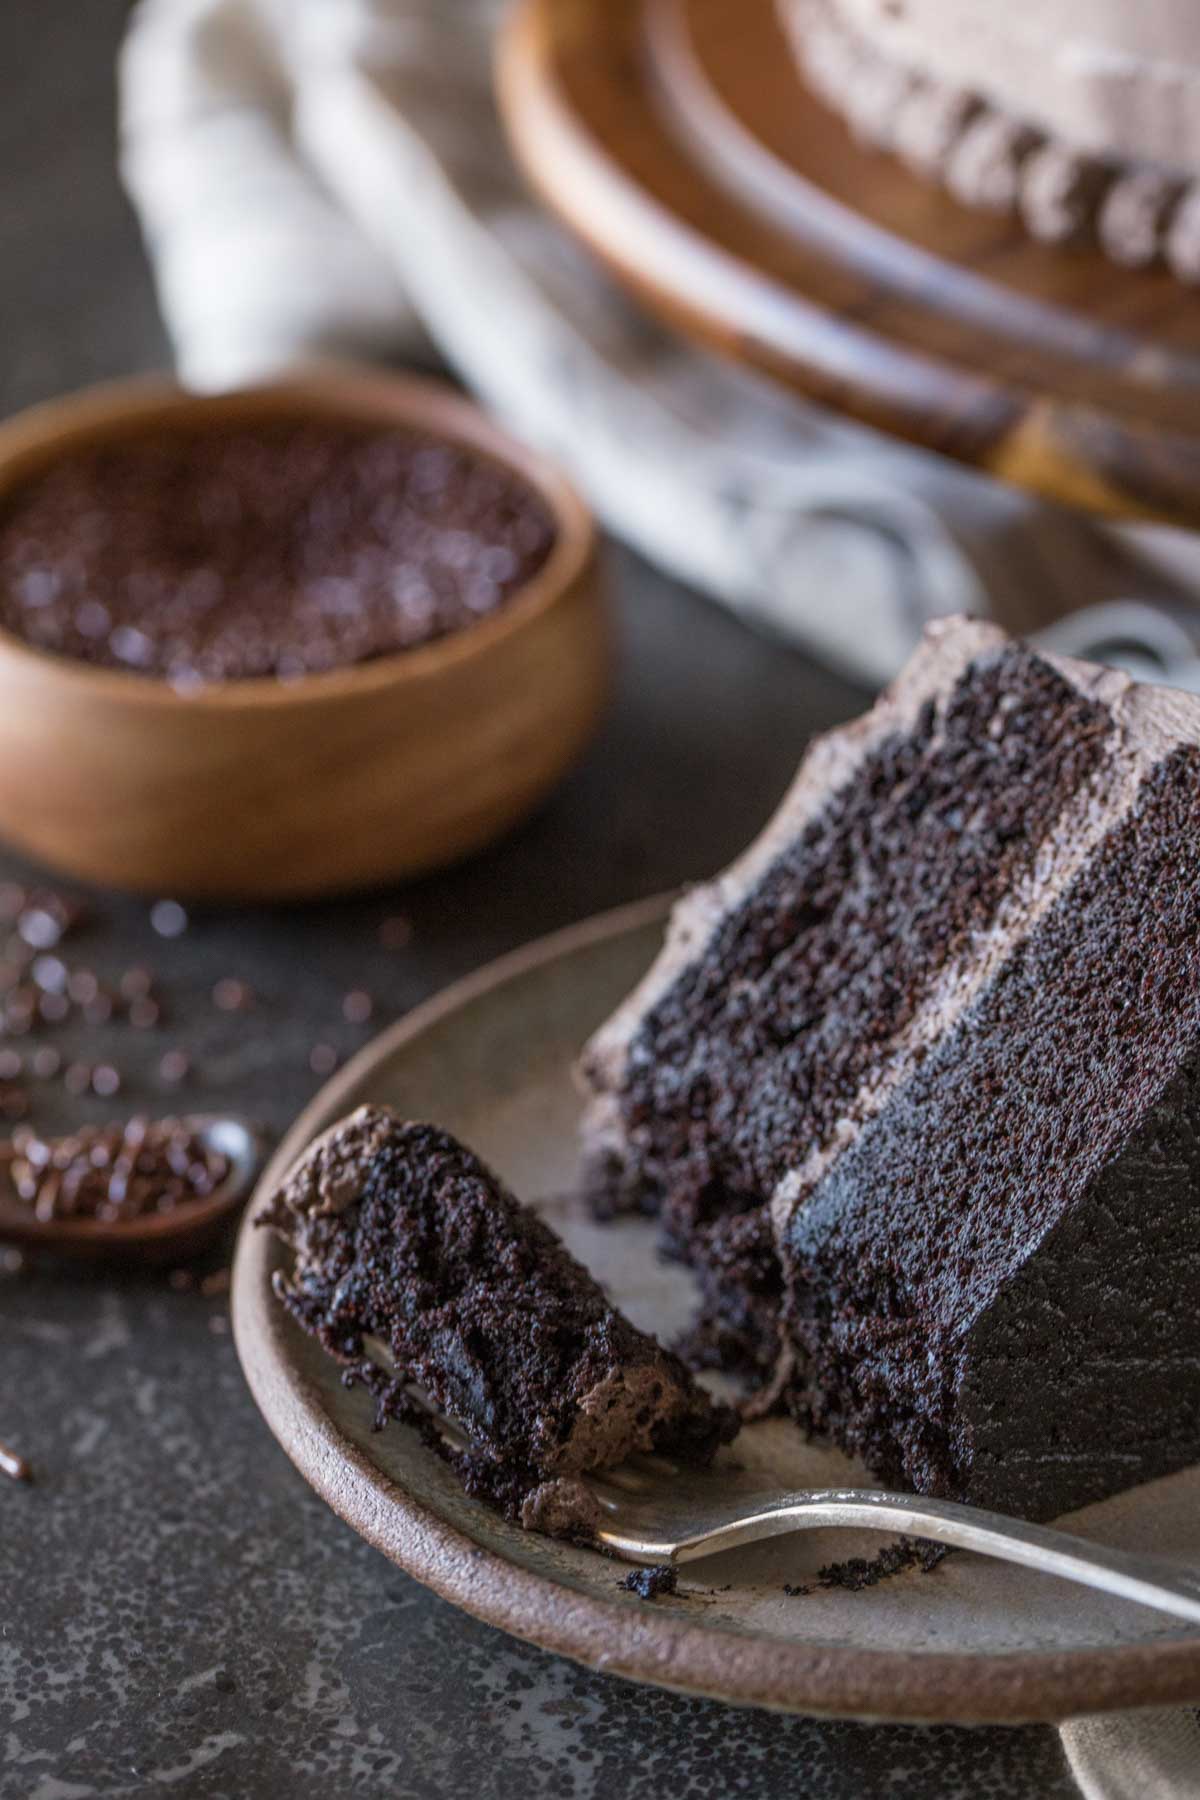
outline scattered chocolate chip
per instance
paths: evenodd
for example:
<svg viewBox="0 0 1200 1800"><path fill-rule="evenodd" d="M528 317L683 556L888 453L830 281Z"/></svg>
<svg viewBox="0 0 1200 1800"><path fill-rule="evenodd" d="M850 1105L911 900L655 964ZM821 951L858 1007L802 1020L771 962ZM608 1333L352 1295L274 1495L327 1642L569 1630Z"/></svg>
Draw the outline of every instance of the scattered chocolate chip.
<svg viewBox="0 0 1200 1800"><path fill-rule="evenodd" d="M53 950L82 919L85 911L80 904L61 895L47 890L40 890L34 894L25 896L25 903L16 920L17 931L20 939L32 950Z"/></svg>
<svg viewBox="0 0 1200 1800"><path fill-rule="evenodd" d="M44 993L62 996L67 992L68 971L65 963L59 957L49 954L40 954L33 960L30 971L33 982Z"/></svg>
<svg viewBox="0 0 1200 1800"><path fill-rule="evenodd" d="M153 929L163 939L175 939L181 937L187 931L189 922L185 909L177 901L165 899L157 902L152 906L150 913L150 922Z"/></svg>
<svg viewBox="0 0 1200 1800"><path fill-rule="evenodd" d="M674 1595L677 1591L677 1572L671 1565L661 1565L632 1570L617 1585L638 1595L645 1600L652 1600L663 1595Z"/></svg>
<svg viewBox="0 0 1200 1800"><path fill-rule="evenodd" d="M393 915L383 920L378 929L378 943L385 949L396 950L404 948L412 941L413 929L411 921L403 915Z"/></svg>
<svg viewBox="0 0 1200 1800"><path fill-rule="evenodd" d="M22 914L18 923L19 934L26 944L36 949L49 949L57 946L62 936L62 927L57 918L44 908L34 908Z"/></svg>
<svg viewBox="0 0 1200 1800"><path fill-rule="evenodd" d="M4 1027L10 1035L23 1035L29 1032L33 1023L37 1003L35 995L29 990L22 988L11 992L5 1001L3 1017Z"/></svg>
<svg viewBox="0 0 1200 1800"><path fill-rule="evenodd" d="M148 969L137 967L126 970L120 978L119 991L124 1000L131 1002L147 998L151 995L153 987L153 975Z"/></svg>
<svg viewBox="0 0 1200 1800"><path fill-rule="evenodd" d="M32 1478L32 1470L28 1461L4 1443L0 1441L0 1473L15 1481L29 1482Z"/></svg>
<svg viewBox="0 0 1200 1800"><path fill-rule="evenodd" d="M162 1081L170 1085L177 1085L185 1081L190 1073L191 1062L187 1053L179 1048L164 1053L159 1062L158 1071Z"/></svg>
<svg viewBox="0 0 1200 1800"><path fill-rule="evenodd" d="M247 983L237 979L227 977L217 981L212 990L212 1000L217 1009L226 1012L236 1012L248 1010L254 1003L254 995Z"/></svg>
<svg viewBox="0 0 1200 1800"><path fill-rule="evenodd" d="M86 968L76 968L69 971L67 979L67 992L70 999L78 1005L85 1007L93 1002L100 994L100 983L94 972Z"/></svg>
<svg viewBox="0 0 1200 1800"><path fill-rule="evenodd" d="M63 1076L63 1082L68 1092L74 1095L82 1095L90 1091L92 1080L92 1071L90 1066L77 1061L67 1067Z"/></svg>

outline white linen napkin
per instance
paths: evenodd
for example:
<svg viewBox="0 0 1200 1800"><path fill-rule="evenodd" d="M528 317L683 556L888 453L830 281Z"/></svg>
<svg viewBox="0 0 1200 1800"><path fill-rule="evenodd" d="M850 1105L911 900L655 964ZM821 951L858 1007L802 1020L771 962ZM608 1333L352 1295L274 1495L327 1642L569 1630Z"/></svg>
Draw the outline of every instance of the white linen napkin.
<svg viewBox="0 0 1200 1800"><path fill-rule="evenodd" d="M1193 593L1200 591L1200 547L1186 534L1142 530L1117 533L847 424L677 343L633 309L526 193L507 155L492 102L488 69L498 0L139 0L119 65L123 177L139 214L182 378L201 389L233 386L327 357L429 357L431 344L511 427L567 464L611 530L676 574L873 685L893 674L932 615L961 610L987 614L1075 653L1131 654L1138 668L1200 687ZM1088 1800L1200 1800L1200 1728L1190 1711L1077 1720L1061 1734L1072 1769Z"/></svg>
<svg viewBox="0 0 1200 1800"><path fill-rule="evenodd" d="M1078 517L839 420L688 348L647 322L528 196L506 150L491 97L490 64L497 0L143 0L134 13L121 62L121 164L143 227L182 377L199 388L234 385L322 356L420 355L427 335L463 379L517 431L567 464L610 528L666 568L872 685L893 674L930 616L952 610L986 613L1027 634L1075 607L1130 596L1181 601L1200 583L1200 546L1172 533L1172 566Z"/></svg>

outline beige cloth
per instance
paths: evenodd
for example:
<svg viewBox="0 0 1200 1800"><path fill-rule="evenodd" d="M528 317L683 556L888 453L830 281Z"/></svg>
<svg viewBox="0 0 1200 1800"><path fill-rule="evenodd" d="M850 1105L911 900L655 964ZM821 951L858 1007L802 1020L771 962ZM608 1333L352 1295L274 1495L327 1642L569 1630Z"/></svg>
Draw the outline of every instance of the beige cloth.
<svg viewBox="0 0 1200 1800"><path fill-rule="evenodd" d="M1175 568L1159 566L1085 521L835 419L681 345L635 312L561 230L531 203L508 158L490 93L494 0L141 0L121 64L122 169L142 222L183 377L202 388L238 383L324 355L419 355L426 336L491 408L570 468L612 530L674 573L872 684L903 662L928 616L955 610L990 614L1026 633L1072 608L1129 595L1180 599L1189 589L1197 549L1174 533ZM1071 644L1092 647L1087 628Z"/></svg>

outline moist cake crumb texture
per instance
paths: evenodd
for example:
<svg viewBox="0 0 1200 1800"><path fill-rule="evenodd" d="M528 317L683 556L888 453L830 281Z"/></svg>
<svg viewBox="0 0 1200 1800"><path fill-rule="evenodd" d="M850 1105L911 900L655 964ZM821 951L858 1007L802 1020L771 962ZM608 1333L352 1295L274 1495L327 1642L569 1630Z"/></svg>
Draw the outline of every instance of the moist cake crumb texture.
<svg viewBox="0 0 1200 1800"><path fill-rule="evenodd" d="M637 1204L661 1214L665 1247L694 1266L706 1298L704 1337L716 1361L763 1372L777 1357L780 1273L765 1203L783 1172L829 1135L888 1042L907 1024L943 963L992 918L1005 895L1029 867L1066 798L1095 772L1108 726L1107 714L1031 653L1012 646L973 665L941 705L927 702L910 731L891 735L867 758L857 776L786 848L746 900L723 920L703 959L687 970L648 1015L634 1039L620 1096L628 1159L593 1176L602 1193L626 1180Z"/></svg>
<svg viewBox="0 0 1200 1800"><path fill-rule="evenodd" d="M748 1416L784 1406L804 1432L840 1445L883 1482L1035 1517L1053 1516L1200 1460L1200 699L1015 646L992 626L943 621L871 714L813 747L773 823L730 872L682 901L659 961L584 1054L586 1144L598 1209L657 1212L665 1250L695 1270L702 1306L683 1352L690 1365L734 1368L749 1380ZM414 1385L465 1432L470 1447L449 1454L468 1489L533 1528L586 1538L600 1520L585 1474L652 1447L703 1463L737 1425L697 1387L684 1361L633 1328L545 1225L446 1133L365 1108L314 1146L266 1215L296 1253L279 1291L297 1319L375 1395L379 1411L431 1428L410 1397ZM822 1582L860 1587L926 1556L927 1546L904 1546L822 1573Z"/></svg>
<svg viewBox="0 0 1200 1800"><path fill-rule="evenodd" d="M403 1122L385 1110L364 1108L313 1146L261 1217L295 1248L294 1272L278 1288L293 1317L375 1395L380 1414L418 1423L454 1465L469 1492L540 1528L587 1533L587 1497L578 1476L651 1448L702 1462L737 1429L733 1414L709 1401L682 1363L626 1321L544 1222L518 1203L481 1161L442 1130ZM467 1449L448 1450L410 1394L412 1386L466 1434ZM386 1346L393 1367L381 1369L375 1344Z"/></svg>
<svg viewBox="0 0 1200 1800"><path fill-rule="evenodd" d="M838 1443L884 1482L1045 1518L1200 1460L1200 701L1010 644L994 628L944 621L872 714L816 746L764 837L723 878L682 903L659 964L595 1039L581 1065L592 1096L586 1125L601 1211L633 1205L660 1214L665 1247L696 1270L702 1306L684 1353L750 1376L750 1413L783 1403L806 1432Z"/></svg>
<svg viewBox="0 0 1200 1800"><path fill-rule="evenodd" d="M851 1448L888 1482L1041 1514L1081 1505L1121 1486L1131 1467L1144 1479L1187 1464L1200 1448L1200 900L1200 749L1172 755L1147 779L1136 809L974 1008L795 1214L786 1244L791 1273L788 1317L808 1367L794 1404L801 1422Z"/></svg>

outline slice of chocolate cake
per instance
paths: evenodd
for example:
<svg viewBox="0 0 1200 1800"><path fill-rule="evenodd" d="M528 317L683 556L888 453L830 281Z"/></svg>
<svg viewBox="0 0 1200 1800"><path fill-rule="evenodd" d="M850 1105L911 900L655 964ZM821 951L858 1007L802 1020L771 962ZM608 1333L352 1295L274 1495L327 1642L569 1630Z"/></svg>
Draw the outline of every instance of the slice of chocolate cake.
<svg viewBox="0 0 1200 1800"><path fill-rule="evenodd" d="M419 1424L454 1465L467 1488L531 1528L586 1534L588 1499L576 1478L583 1472L615 1465L633 1452L656 1450L702 1463L737 1430L734 1414L710 1401L682 1363L623 1317L545 1223L518 1202L473 1153L433 1126L406 1123L385 1109L363 1108L316 1141L259 1217L294 1250L293 1270L276 1276L277 1292L301 1326L376 1396L380 1414ZM450 1449L410 1392L415 1388L466 1436L467 1449Z"/></svg>
<svg viewBox="0 0 1200 1800"><path fill-rule="evenodd" d="M990 627L958 621L935 626L902 678L865 719L814 744L775 821L726 876L681 903L660 961L591 1046L583 1068L593 1096L586 1125L593 1167L613 1204L639 1203L661 1213L667 1240L700 1274L711 1343L788 1394L796 1417L859 1453L884 1479L1047 1515L1200 1457L1200 1162L1192 1064L1200 1041L1200 700L1132 685L1122 674L1032 653Z"/></svg>
<svg viewBox="0 0 1200 1800"><path fill-rule="evenodd" d="M808 1192L780 1190L776 1217L788 1280L788 1323L804 1355L794 1408L803 1421L855 1450L884 1479L1030 1516L1050 1516L1200 1459L1200 748L1179 747L1148 770L1129 811L957 1023Z"/></svg>
<svg viewBox="0 0 1200 1800"><path fill-rule="evenodd" d="M943 989L995 925L1018 887L1038 883L1044 846L1081 789L1100 779L1109 720L1101 692L1117 678L1099 671L1081 687L989 626L960 622L934 628L899 682L866 717L815 742L779 812L749 851L716 883L694 890L675 911L665 951L634 995L592 1042L583 1067L594 1097L585 1129L599 1196L661 1212L667 1244L696 1268L707 1297L708 1331L722 1340L726 1361L761 1372L776 1364L781 1277L765 1203L783 1177L843 1130L863 1086L895 1059L900 1038L937 1017Z"/></svg>

